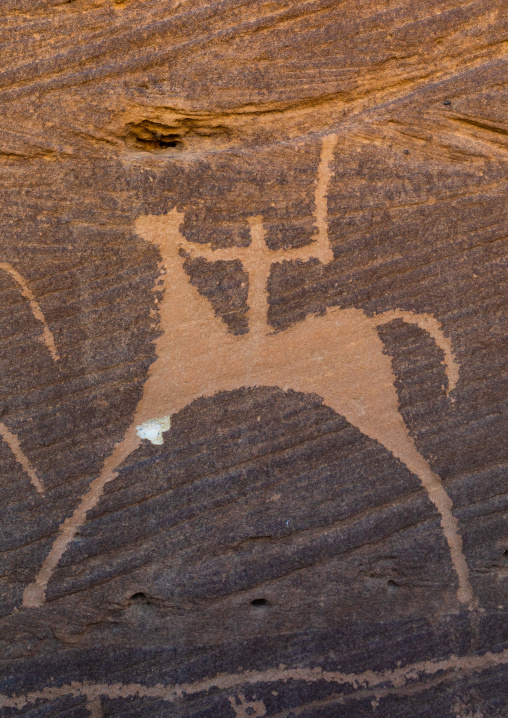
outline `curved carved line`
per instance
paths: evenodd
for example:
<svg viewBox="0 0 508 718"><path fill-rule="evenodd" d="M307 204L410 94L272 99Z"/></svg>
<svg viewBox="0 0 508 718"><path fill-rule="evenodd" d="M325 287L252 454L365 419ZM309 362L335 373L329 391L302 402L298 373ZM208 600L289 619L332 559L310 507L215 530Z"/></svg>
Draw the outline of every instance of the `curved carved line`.
<svg viewBox="0 0 508 718"><path fill-rule="evenodd" d="M5 442L7 443L16 459L30 478L31 483L40 494L44 495L44 487L42 482L38 477L29 460L22 450L17 436L10 431L5 424L0 422L0 435Z"/></svg>
<svg viewBox="0 0 508 718"><path fill-rule="evenodd" d="M384 324L392 321L396 319L400 319L409 324L415 324L420 328L428 333L432 337L439 348L443 351L446 375L448 380L448 386L446 390L447 396L455 389L459 378L459 365L456 360L452 347L451 341L444 335L441 324L435 317L429 314L419 314L410 310L408 311L396 309L376 315L376 325Z"/></svg>
<svg viewBox="0 0 508 718"><path fill-rule="evenodd" d="M29 301L32 312L35 318L43 324L43 339L55 362L59 360L59 356L56 347L53 335L47 323L40 306L24 278L10 263L0 263L0 268L8 273L16 282L19 286L22 294Z"/></svg>
<svg viewBox="0 0 508 718"><path fill-rule="evenodd" d="M35 318L43 324L43 339L52 357L55 362L59 360L53 335L49 328L44 315L37 301L23 276L9 263L0 263L0 269L6 271L16 282L20 288L22 295L29 301L32 312ZM17 436L10 431L5 424L0 423L0 435L4 441L8 444L12 452L29 477L32 484L40 494L44 494L44 487L42 482L38 477L30 462L22 450Z"/></svg>

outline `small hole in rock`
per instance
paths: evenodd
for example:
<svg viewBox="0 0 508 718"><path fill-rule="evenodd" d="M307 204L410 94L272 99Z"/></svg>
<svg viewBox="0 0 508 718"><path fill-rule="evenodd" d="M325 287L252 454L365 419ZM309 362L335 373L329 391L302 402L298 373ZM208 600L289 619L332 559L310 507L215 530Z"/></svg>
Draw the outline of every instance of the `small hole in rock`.
<svg viewBox="0 0 508 718"><path fill-rule="evenodd" d="M400 587L400 586L395 580L391 579L387 581L388 585L388 586L395 587Z"/></svg>
<svg viewBox="0 0 508 718"><path fill-rule="evenodd" d="M258 598L251 601L251 606L258 608L259 607L264 607L268 605L267 599L263 598Z"/></svg>
<svg viewBox="0 0 508 718"><path fill-rule="evenodd" d="M151 602L150 598L143 593L139 592L134 594L129 598L128 602L132 604L150 604Z"/></svg>

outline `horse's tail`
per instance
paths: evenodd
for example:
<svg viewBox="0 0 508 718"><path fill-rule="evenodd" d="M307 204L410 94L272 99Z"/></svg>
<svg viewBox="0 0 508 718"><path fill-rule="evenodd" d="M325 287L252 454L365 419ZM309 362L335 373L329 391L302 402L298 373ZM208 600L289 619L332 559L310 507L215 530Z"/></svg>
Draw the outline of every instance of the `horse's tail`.
<svg viewBox="0 0 508 718"><path fill-rule="evenodd" d="M457 384L459 376L459 365L455 357L450 340L444 334L440 323L432 314L419 314L409 311L396 309L377 315L373 318L376 325L377 326L387 323L396 319L401 319L407 323L415 324L426 332L432 337L439 348L443 351L446 374L448 380L447 395L454 390Z"/></svg>

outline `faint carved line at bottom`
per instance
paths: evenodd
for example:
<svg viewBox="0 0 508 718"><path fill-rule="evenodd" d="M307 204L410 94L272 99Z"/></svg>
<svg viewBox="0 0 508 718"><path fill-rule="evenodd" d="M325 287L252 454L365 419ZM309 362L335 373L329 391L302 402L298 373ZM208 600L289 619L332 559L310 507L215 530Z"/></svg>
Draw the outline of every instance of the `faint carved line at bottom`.
<svg viewBox="0 0 508 718"><path fill-rule="evenodd" d="M18 696L0 695L0 707L21 709L40 700L49 701L69 695L86 697L91 718L102 718L101 697L112 699L143 698L154 698L172 703L187 697L207 692L213 689L236 693L237 689L249 685L294 681L313 683L321 681L340 686L347 685L353 689L345 698L354 696L359 690L372 692L372 696L376 696L381 688L386 692L395 692L409 684L420 681L424 691L427 679L443 681L455 679L458 673L477 672L508 664L508 649L497 653L489 652L480 655L460 656L453 655L439 661L424 661L380 672L369 670L356 674L337 671L327 671L320 668L288 668L281 666L263 671L246 671L235 674L221 674L192 683L175 685L159 684L148 686L138 683L89 683L73 682L59 687L53 686Z"/></svg>

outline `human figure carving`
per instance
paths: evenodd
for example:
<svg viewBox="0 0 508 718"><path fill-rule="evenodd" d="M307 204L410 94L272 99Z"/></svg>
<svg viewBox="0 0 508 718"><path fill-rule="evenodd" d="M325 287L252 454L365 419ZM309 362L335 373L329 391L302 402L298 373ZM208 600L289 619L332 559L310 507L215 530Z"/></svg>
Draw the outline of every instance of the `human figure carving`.
<svg viewBox="0 0 508 718"><path fill-rule="evenodd" d="M450 344L434 316L396 309L370 318L363 310L331 308L325 315L313 316L281 332L273 332L267 322L268 296L266 287L272 264L286 260L317 258L324 263L334 260L327 233L327 195L336 136L324 137L315 195L317 238L312 244L294 250L272 251L265 244L262 217L249 218L251 242L247 248L213 249L188 242L179 230L184 216L175 209L165 215L140 216L135 222L138 235L159 247L164 294L160 309L161 335L156 344L157 359L151 366L135 416L123 439L115 448L73 514L63 522L60 532L35 581L25 590L24 605L34 607L44 603L46 587L56 566L91 508L98 503L106 483L115 478L118 467L139 445L142 437L152 437L153 443L162 443L162 431L169 429L169 418L197 398L243 387L272 386L317 394L332 408L365 434L379 442L418 476L440 514L442 527L458 579L458 601L472 607L473 595L457 521L452 512L452 503L440 480L417 450L400 414L390 358L385 355L376 327L397 318L416 324L430 333L444 353L450 392L455 386L459 373ZM249 333L238 336L228 333L224 322L215 315L209 302L191 285L183 267L185 256L201 256L211 261L239 258L249 275L248 305Z"/></svg>

